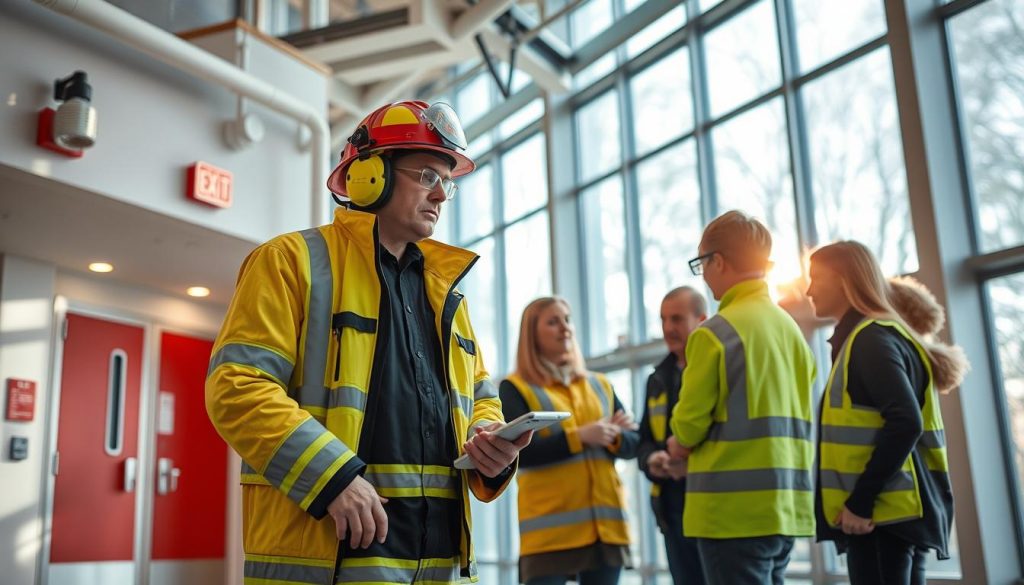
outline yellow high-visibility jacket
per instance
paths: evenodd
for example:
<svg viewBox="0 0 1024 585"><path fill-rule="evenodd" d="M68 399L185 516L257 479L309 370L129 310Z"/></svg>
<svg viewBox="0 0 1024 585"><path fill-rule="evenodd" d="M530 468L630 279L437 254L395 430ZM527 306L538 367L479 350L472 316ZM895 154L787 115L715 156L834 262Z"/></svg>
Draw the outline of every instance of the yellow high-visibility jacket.
<svg viewBox="0 0 1024 585"><path fill-rule="evenodd" d="M864 319L851 331L833 365L822 406L819 482L825 519L833 526L875 450L875 438L886 422L877 409L853 404L847 386L849 367L854 339L872 323L892 328L914 346L924 365L928 378L922 411L923 433L915 448L928 469L917 469L912 456L908 456L900 471L889 480L875 501L872 518L875 524L882 525L923 517L923 507L919 484L919 474L930 473L948 490L950 485L944 429L930 360L923 347L898 324L891 321Z"/></svg>
<svg viewBox="0 0 1024 585"><path fill-rule="evenodd" d="M565 459L533 467L521 466L518 475L518 505L521 556L584 547L597 542L615 545L629 545L625 498L622 484L614 464L615 456L633 457L639 438L635 431L626 431L609 448L587 447L580 442L578 427L614 415L616 400L611 385L603 375L595 374L574 380L567 386L558 383L544 388L530 385L516 373L505 378L516 387L531 411L569 411L573 417L539 431L539 438L563 433L571 455Z"/></svg>
<svg viewBox="0 0 1024 585"><path fill-rule="evenodd" d="M812 385L816 369L813 356L794 320L774 303L763 280L748 280L731 287L721 298L718 314L702 323L688 339L680 396L670 422L672 433L681 445L694 448L688 460L686 507L684 513L684 533L690 537L717 538L740 538L779 535L788 536L811 536L814 532L812 414Z"/></svg>
<svg viewBox="0 0 1024 585"><path fill-rule="evenodd" d="M246 583L332 583L339 545L332 517L317 520L306 511L329 480L347 465L362 465L357 455L368 394L374 391L379 368L396 366L376 362L376 350L389 340L379 337L377 325L382 294L379 272L377 223L373 214L338 209L332 224L280 236L255 249L243 263L233 298L214 348L206 385L207 410L218 432L242 457L243 533ZM425 291L436 318L451 401L453 426L459 448L472 435L472 427L503 420L499 399L478 352L466 348L477 346L464 296L454 288L478 258L471 252L431 240L418 242L424 257ZM396 484L420 489L425 496L438 485L439 474L451 479L463 504L464 517L459 558L448 561L451 566L408 567L408 560L382 558L342 559L342 570L350 561L367 580L387 582L405 572L426 571L440 582L476 582L476 567L471 545L469 488L482 501L492 501L506 488L488 489L477 472L425 466L418 470L404 470Z"/></svg>

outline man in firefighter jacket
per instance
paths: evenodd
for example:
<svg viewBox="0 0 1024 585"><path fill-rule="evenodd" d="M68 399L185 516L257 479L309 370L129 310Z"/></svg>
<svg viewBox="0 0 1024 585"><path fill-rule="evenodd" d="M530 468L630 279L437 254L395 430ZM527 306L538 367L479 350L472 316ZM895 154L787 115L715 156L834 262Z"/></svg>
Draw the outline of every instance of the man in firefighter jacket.
<svg viewBox="0 0 1024 585"><path fill-rule="evenodd" d="M472 172L475 164L461 152L467 146L458 118L446 104L399 102L376 109L357 126L327 184L333 193L349 198L349 206L337 209L332 224L280 236L255 249L243 263L235 292L213 351L206 387L208 412L217 430L242 457L244 574L246 584L415 583L477 582L472 543L469 492L484 502L497 498L514 474L518 450L530 440L529 433L510 443L489 432L502 422L500 400L485 368L464 297L456 287L477 259L477 255L430 239L444 203L458 189L452 178ZM476 469L456 470L452 462L465 452Z"/></svg>
<svg viewBox="0 0 1024 585"><path fill-rule="evenodd" d="M684 533L696 541L709 585L744 583L782 584L795 537L808 536L814 533L813 490L812 385L815 374L814 358L796 322L771 300L765 276L770 265L771 235L762 223L738 211L730 211L712 221L704 230L697 256L689 262L693 274L701 274L719 303L718 313L701 324L689 337L680 395L669 422L672 435L666 442L669 455L688 458L686 506L683 517Z"/></svg>

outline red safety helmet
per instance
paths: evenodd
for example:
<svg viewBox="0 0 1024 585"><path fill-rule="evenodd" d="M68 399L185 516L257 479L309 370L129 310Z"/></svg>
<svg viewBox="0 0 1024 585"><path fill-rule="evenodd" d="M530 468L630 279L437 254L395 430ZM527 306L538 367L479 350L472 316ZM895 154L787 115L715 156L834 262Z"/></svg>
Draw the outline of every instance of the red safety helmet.
<svg viewBox="0 0 1024 585"><path fill-rule="evenodd" d="M451 107L444 103L428 104L422 101L402 101L380 107L362 120L348 140L341 154L341 160L328 179L327 185L331 192L348 197L358 207L369 209L382 207L389 199L392 187L390 161L378 155L390 150L422 150L438 152L452 159L455 164L451 171L454 178L465 175L475 170L475 163L459 151L467 148L466 139L457 115Z"/></svg>

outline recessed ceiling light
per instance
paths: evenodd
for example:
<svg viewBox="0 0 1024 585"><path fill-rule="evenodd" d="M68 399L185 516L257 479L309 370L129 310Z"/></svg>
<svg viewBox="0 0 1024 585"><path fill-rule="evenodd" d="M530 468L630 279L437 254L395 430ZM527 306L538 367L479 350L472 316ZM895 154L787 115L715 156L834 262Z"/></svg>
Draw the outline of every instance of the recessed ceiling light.
<svg viewBox="0 0 1024 585"><path fill-rule="evenodd" d="M112 264L105 262L94 262L89 264L88 268L91 271L99 273L107 273L112 272L113 268Z"/></svg>
<svg viewBox="0 0 1024 585"><path fill-rule="evenodd" d="M193 286L188 288L186 292L189 296L196 297L205 297L209 296L210 292L208 288L200 286Z"/></svg>

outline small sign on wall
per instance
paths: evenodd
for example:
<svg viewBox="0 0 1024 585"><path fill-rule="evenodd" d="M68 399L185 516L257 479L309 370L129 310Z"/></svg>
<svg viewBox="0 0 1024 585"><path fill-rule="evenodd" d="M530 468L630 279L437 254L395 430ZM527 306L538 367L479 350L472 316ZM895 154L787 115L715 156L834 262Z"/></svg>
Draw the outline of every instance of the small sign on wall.
<svg viewBox="0 0 1024 585"><path fill-rule="evenodd" d="M174 432L175 418L175 395L171 392L159 391L158 408L158 434L163 435L172 435Z"/></svg>
<svg viewBox="0 0 1024 585"><path fill-rule="evenodd" d="M11 378L7 380L7 395L6 420L11 421L32 421L34 417L34 410L36 391L36 383L33 381Z"/></svg>
<svg viewBox="0 0 1024 585"><path fill-rule="evenodd" d="M187 197L205 204L220 208L229 208L233 201L233 176L231 172L203 162L197 162L187 168L187 178L186 193Z"/></svg>

